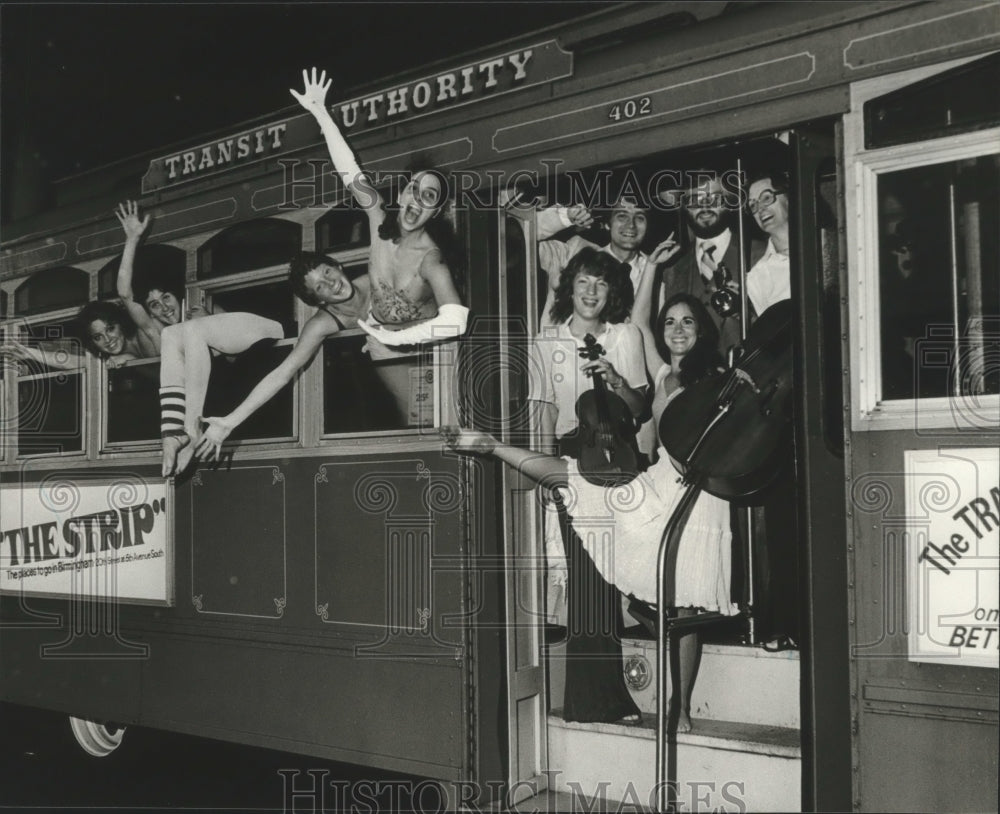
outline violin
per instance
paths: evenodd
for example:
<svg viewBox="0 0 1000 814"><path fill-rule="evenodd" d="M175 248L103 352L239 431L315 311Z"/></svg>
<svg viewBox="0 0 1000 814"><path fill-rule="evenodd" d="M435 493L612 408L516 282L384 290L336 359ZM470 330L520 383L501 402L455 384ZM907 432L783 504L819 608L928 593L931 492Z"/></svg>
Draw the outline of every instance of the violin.
<svg viewBox="0 0 1000 814"><path fill-rule="evenodd" d="M792 436L792 303L787 299L766 310L750 329L737 364L729 371L709 377L687 387L673 399L664 411L659 424L660 439L674 465L689 483L700 480L705 491L725 499L749 497L761 491L772 482L788 459Z"/></svg>
<svg viewBox="0 0 1000 814"><path fill-rule="evenodd" d="M638 452L635 439L636 424L628 405L619 396L609 391L601 373L594 371L592 377L593 387L577 399L576 412L579 422L580 450L578 464L580 473L588 482L605 487L616 486L630 482L638 473ZM607 352L589 332L584 338L585 347L578 350L582 358L596 360Z"/></svg>

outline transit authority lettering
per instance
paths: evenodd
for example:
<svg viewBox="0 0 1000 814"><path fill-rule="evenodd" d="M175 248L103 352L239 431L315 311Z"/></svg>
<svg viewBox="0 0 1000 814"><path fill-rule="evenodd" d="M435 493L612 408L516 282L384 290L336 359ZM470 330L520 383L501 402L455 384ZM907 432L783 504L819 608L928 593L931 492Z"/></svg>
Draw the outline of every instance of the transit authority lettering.
<svg viewBox="0 0 1000 814"><path fill-rule="evenodd" d="M146 542L144 536L152 531L155 523L155 511L149 503L69 518L63 523L61 547L56 540L57 522L49 522L0 532L0 551L8 552L9 560L5 566L15 566L80 555L142 545Z"/></svg>
<svg viewBox="0 0 1000 814"><path fill-rule="evenodd" d="M287 124L281 123L236 136L174 155L163 159L167 169L167 179L171 180L206 170L236 163L241 160L280 150Z"/></svg>
<svg viewBox="0 0 1000 814"><path fill-rule="evenodd" d="M383 115L386 119L400 116L411 112L444 106L457 99L486 91L492 91L499 86L504 75L513 71L510 83L521 83L527 76L526 67L533 55L533 48L517 52L461 68L338 105L342 128L348 130L358 125L360 111L367 114L361 124L370 126L378 122Z"/></svg>

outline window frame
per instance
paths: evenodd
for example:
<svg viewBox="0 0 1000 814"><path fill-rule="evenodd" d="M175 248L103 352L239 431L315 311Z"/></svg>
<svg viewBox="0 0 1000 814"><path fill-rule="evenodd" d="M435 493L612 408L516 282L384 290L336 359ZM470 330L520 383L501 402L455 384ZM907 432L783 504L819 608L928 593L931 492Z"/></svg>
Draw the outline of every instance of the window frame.
<svg viewBox="0 0 1000 814"><path fill-rule="evenodd" d="M91 424L90 415L90 383L93 379L94 365L105 366L82 347L82 363L77 369L53 370L38 374L20 375L15 364L7 368L15 374L10 379L15 382L15 387L7 387L7 376L0 385L2 388L4 415L10 417L3 422L18 429L3 432L2 452L0 459L5 462L35 461L48 459L59 460L86 460L90 454ZM80 387L81 399L80 412L81 442L79 450L61 452L21 453L21 435L18 425L20 416L19 403L19 385L22 380L40 380L57 376L77 373L81 376ZM6 318L0 321L0 330L5 338L10 327L17 328L52 322L67 322L76 317L80 307L74 306L44 313Z"/></svg>
<svg viewBox="0 0 1000 814"><path fill-rule="evenodd" d="M852 169L851 182L846 184L847 240L848 248L848 303L850 317L848 321L851 427L852 431L901 430L949 430L959 432L996 429L992 425L977 420L961 407L962 396L881 400L882 376L878 194L879 177L888 173L931 166L1000 153L1000 127L903 144L865 150L864 104L873 99L988 55L979 56L856 83L851 88L851 110L845 117L845 164ZM1000 395L978 396L977 414L1000 410Z"/></svg>
<svg viewBox="0 0 1000 814"><path fill-rule="evenodd" d="M434 400L431 426L406 427L384 430L369 430L353 432L325 433L324 428L326 380L325 382L325 342L363 335L363 330L349 327L326 339L313 363L318 368L314 386L317 408L315 445L327 447L359 439L369 439L377 443L381 440L405 445L409 442L419 440L431 432L436 438L438 427L457 423L457 408L452 399L445 400L446 396L454 393L455 368L458 361L458 349L455 342L438 343L431 346L431 363L434 373L433 394ZM322 253L338 261L345 269L362 263L370 265L370 245L335 251L326 251ZM306 305L310 317L318 309Z"/></svg>

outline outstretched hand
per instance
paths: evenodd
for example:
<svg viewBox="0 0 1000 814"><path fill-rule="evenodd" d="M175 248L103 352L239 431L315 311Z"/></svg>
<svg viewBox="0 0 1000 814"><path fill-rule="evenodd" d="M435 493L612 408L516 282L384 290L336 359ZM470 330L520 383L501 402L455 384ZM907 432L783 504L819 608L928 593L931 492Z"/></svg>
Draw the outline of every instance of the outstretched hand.
<svg viewBox="0 0 1000 814"><path fill-rule="evenodd" d="M0 343L0 358L6 357L20 361L25 361L33 358L30 349L22 343L9 337Z"/></svg>
<svg viewBox="0 0 1000 814"><path fill-rule="evenodd" d="M301 105L315 116L322 112L326 112L326 106L325 102L327 93L332 83L332 79L327 79L325 69L317 78L317 70L314 66L310 77L308 69L303 69L304 91L300 93L293 89L289 91Z"/></svg>
<svg viewBox="0 0 1000 814"><path fill-rule="evenodd" d="M199 440L195 448L195 454L199 459L218 460L220 455L223 442L228 438L234 427L223 419L216 417L205 417L200 420L208 426Z"/></svg>
<svg viewBox="0 0 1000 814"><path fill-rule="evenodd" d="M675 233L672 232L667 238L656 246L648 256L648 263L655 266L665 262L680 250L680 245L675 239Z"/></svg>
<svg viewBox="0 0 1000 814"><path fill-rule="evenodd" d="M498 442L493 436L483 432L454 426L444 426L438 429L442 437L450 449L459 452L478 454L491 454L495 449Z"/></svg>
<svg viewBox="0 0 1000 814"><path fill-rule="evenodd" d="M141 220L138 216L138 204L134 201L127 201L119 205L115 214L121 224L127 239L136 240L141 236L150 223L150 217L148 213Z"/></svg>

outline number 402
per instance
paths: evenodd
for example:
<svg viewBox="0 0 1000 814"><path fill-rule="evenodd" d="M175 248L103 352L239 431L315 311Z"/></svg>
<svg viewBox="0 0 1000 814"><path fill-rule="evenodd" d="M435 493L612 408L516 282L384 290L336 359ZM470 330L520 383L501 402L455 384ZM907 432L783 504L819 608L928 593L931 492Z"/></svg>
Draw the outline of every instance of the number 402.
<svg viewBox="0 0 1000 814"><path fill-rule="evenodd" d="M632 99L622 102L614 103L611 107L608 113L608 118L613 121L629 120L638 117L651 114L651 101L650 97L642 97L638 99Z"/></svg>

